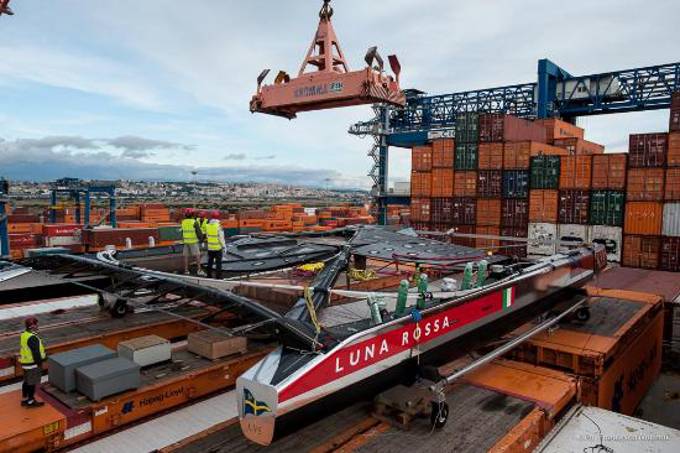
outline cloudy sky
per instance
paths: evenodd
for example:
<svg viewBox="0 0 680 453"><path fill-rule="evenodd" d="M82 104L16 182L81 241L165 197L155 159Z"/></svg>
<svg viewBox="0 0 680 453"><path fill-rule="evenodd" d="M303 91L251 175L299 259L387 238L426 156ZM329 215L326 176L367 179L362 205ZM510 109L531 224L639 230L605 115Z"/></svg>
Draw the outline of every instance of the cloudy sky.
<svg viewBox="0 0 680 453"><path fill-rule="evenodd" d="M369 141L347 135L349 124L371 117L368 106L302 114L294 121L248 113L248 104L258 73L266 67L295 74L315 30L320 0L265 1L207 0L184 2L174 0L12 0L15 17L0 16L0 174L15 179L52 179L63 176L108 178L189 179L194 168L202 179L270 181L322 185L329 177L337 187L369 187ZM677 61L679 2L675 0L612 0L555 2L510 0L498 1L385 0L381 2L335 0L334 24L350 67L360 69L367 46L378 45L384 55L397 52L402 64L402 87L414 87L434 94L534 81L538 59L546 56L574 74L586 74ZM605 144L611 150L624 150L629 133L665 130L668 111L660 111L581 119L589 139ZM408 150L392 149L391 180L407 179L410 167Z"/></svg>

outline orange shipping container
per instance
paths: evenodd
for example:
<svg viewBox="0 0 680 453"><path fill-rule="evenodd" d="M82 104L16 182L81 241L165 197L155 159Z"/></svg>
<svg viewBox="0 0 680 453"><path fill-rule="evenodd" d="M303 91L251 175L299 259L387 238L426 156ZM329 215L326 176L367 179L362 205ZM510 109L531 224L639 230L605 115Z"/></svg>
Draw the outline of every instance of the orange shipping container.
<svg viewBox="0 0 680 453"><path fill-rule="evenodd" d="M626 186L627 160L627 153L617 153L613 154L605 154L593 156L592 169L592 189L624 190Z"/></svg>
<svg viewBox="0 0 680 453"><path fill-rule="evenodd" d="M578 138L563 138L554 140L554 145L565 149L572 155L591 155L604 153L604 146Z"/></svg>
<svg viewBox="0 0 680 453"><path fill-rule="evenodd" d="M454 196L459 197L475 197L476 193L477 173L474 171L456 171L454 174Z"/></svg>
<svg viewBox="0 0 680 453"><path fill-rule="evenodd" d="M433 141L432 147L432 164L433 168L444 168L451 169L453 168L455 144L453 139L440 139Z"/></svg>
<svg viewBox="0 0 680 453"><path fill-rule="evenodd" d="M453 197L453 168L433 168L432 175L432 180L431 197Z"/></svg>
<svg viewBox="0 0 680 453"><path fill-rule="evenodd" d="M625 210L625 216L624 233L629 234L647 235L656 236L661 234L663 213L663 203L659 202L627 202Z"/></svg>
<svg viewBox="0 0 680 453"><path fill-rule="evenodd" d="M503 169L525 169L529 168L529 164L531 153L531 142L517 142L513 143L505 143L503 155Z"/></svg>
<svg viewBox="0 0 680 453"><path fill-rule="evenodd" d="M432 172L417 172L415 171L411 173L411 196L420 197L430 197L432 193Z"/></svg>
<svg viewBox="0 0 680 453"><path fill-rule="evenodd" d="M567 151L561 148L538 142L532 141L522 141L524 142L505 143L504 147L503 166L504 169L529 169L530 157L541 155L568 155Z"/></svg>
<svg viewBox="0 0 680 453"><path fill-rule="evenodd" d="M665 200L670 201L675 201L680 200L680 167L678 168L669 168L666 172L665 195Z"/></svg>
<svg viewBox="0 0 680 453"><path fill-rule="evenodd" d="M430 222L430 198L411 198L411 220L415 222Z"/></svg>
<svg viewBox="0 0 680 453"><path fill-rule="evenodd" d="M662 329L663 311L660 297L640 297L633 293L632 299L619 297L623 291L603 292L602 297L590 297L591 319L580 326L566 324L555 332L540 333L511 352L514 359L571 372L578 376L580 402L631 415L658 375L661 363Z"/></svg>
<svg viewBox="0 0 680 453"><path fill-rule="evenodd" d="M412 171L420 171L427 172L432 169L432 146L419 146L412 149Z"/></svg>
<svg viewBox="0 0 680 453"><path fill-rule="evenodd" d="M529 222L538 223L557 223L558 211L558 190L530 190L529 199Z"/></svg>
<svg viewBox="0 0 680 453"><path fill-rule="evenodd" d="M560 180L559 187L562 189L576 189L583 190L591 187L592 171L592 156L584 155L579 155L575 156L565 156L561 157Z"/></svg>
<svg viewBox="0 0 680 453"><path fill-rule="evenodd" d="M496 239L484 238L477 237L475 240L475 247L480 249L484 249L489 251L496 252L500 244L500 239ZM475 233L477 235L500 236L500 228L496 226L483 226L477 225Z"/></svg>
<svg viewBox="0 0 680 453"><path fill-rule="evenodd" d="M664 183L665 173L663 168L629 168L627 178L627 200L632 201L659 201L663 200L664 192Z"/></svg>
<svg viewBox="0 0 680 453"><path fill-rule="evenodd" d="M478 150L478 165L480 170L499 170L503 168L503 148L504 146L502 142L492 142L488 143L480 143Z"/></svg>
<svg viewBox="0 0 680 453"><path fill-rule="evenodd" d="M671 132L668 136L668 143L667 166L680 166L680 132Z"/></svg>
<svg viewBox="0 0 680 453"><path fill-rule="evenodd" d="M537 120L537 123L544 125L546 132L546 138L548 143L552 143L555 139L575 137L582 139L584 138L584 129L574 125L558 119L545 119L543 120Z"/></svg>
<svg viewBox="0 0 680 453"><path fill-rule="evenodd" d="M480 226L490 226L499 227L501 223L501 199L479 199L477 199L476 218L476 224Z"/></svg>

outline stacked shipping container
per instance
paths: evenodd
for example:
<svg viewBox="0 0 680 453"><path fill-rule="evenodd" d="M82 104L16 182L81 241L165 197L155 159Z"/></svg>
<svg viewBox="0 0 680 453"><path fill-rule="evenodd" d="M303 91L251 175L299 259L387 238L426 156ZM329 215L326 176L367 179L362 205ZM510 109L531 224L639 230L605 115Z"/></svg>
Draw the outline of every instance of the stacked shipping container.
<svg viewBox="0 0 680 453"><path fill-rule="evenodd" d="M436 140L431 147L438 150L431 158L429 196L424 174L427 170L426 158L415 158L419 163L414 163L414 219L436 229L495 236L530 237L529 254L549 255L556 251L555 240L598 242L607 246L609 259L630 266L680 271L680 113L680 93L673 96L669 133L639 134L629 136L629 153L603 154L604 147L584 139L583 129L556 119L531 122L500 114L466 114L457 116L456 140ZM499 240L479 238L472 244L465 240L454 241L496 251ZM454 150L453 157L445 153L445 148ZM451 161L453 165L452 179L448 178ZM522 249L513 247L514 254Z"/></svg>

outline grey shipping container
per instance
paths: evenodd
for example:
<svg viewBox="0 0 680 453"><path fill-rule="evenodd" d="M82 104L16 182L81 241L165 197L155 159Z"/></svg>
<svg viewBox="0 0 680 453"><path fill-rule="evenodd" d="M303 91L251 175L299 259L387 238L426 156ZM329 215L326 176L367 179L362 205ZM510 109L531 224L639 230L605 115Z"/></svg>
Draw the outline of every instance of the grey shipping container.
<svg viewBox="0 0 680 453"><path fill-rule="evenodd" d="M663 218L663 223L662 234L665 236L676 237L680 236L680 203L667 203L664 205Z"/></svg>
<svg viewBox="0 0 680 453"><path fill-rule="evenodd" d="M78 391L93 401L98 401L109 396L117 394L127 390L135 389L141 386L140 366L132 361L118 357L80 367L76 369L76 382Z"/></svg>
<svg viewBox="0 0 680 453"><path fill-rule="evenodd" d="M49 383L61 390L68 393L76 390L76 381L75 372L76 368L116 357L116 352L100 344L92 345L48 356L48 375Z"/></svg>

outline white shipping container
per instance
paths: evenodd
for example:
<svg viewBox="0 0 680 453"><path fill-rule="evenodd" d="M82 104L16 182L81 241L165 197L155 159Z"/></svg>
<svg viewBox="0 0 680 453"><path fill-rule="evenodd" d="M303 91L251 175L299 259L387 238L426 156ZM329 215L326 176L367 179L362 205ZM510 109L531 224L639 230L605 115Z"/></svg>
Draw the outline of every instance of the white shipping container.
<svg viewBox="0 0 680 453"><path fill-rule="evenodd" d="M529 241L527 247L527 253L530 255L538 255L549 256L556 253L557 225L549 223L529 223L528 230L528 237Z"/></svg>
<svg viewBox="0 0 680 453"><path fill-rule="evenodd" d="M586 225L574 224L560 224L558 227L558 239L560 242L558 246L558 252L565 252L571 249L579 246L588 241L588 234Z"/></svg>
<svg viewBox="0 0 680 453"><path fill-rule="evenodd" d="M54 236L50 237L45 237L45 245L48 247L57 247L74 245L78 245L82 244L80 236Z"/></svg>
<svg viewBox="0 0 680 453"><path fill-rule="evenodd" d="M680 203L666 203L664 206L663 221L663 225L662 234L665 236L680 236Z"/></svg>
<svg viewBox="0 0 680 453"><path fill-rule="evenodd" d="M595 225L590 227L589 226L588 242L595 243L601 243L606 247L607 253L608 261L621 262L621 255L623 236L622 228L602 225Z"/></svg>
<svg viewBox="0 0 680 453"><path fill-rule="evenodd" d="M548 434L534 451L534 453L575 453L612 451L618 453L636 453L640 452L673 453L680 451L680 431L643 420L595 407L576 406L566 414Z"/></svg>

